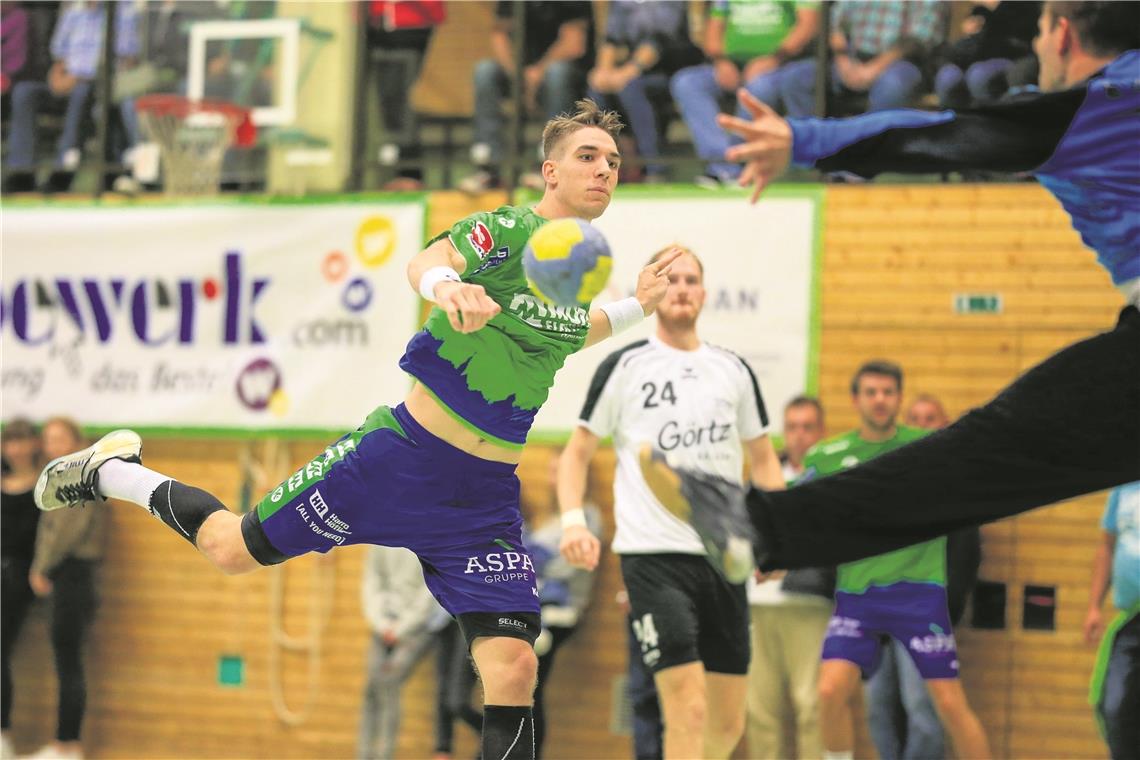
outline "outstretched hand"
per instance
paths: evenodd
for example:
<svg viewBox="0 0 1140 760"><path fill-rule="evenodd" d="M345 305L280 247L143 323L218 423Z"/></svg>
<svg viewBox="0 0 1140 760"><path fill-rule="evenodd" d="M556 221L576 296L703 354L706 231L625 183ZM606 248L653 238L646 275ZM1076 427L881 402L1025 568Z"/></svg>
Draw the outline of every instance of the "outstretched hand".
<svg viewBox="0 0 1140 760"><path fill-rule="evenodd" d="M738 182L742 187L755 186L750 202L755 203L765 188L788 169L792 155L792 132L789 124L772 109L745 90L740 88L738 95L739 102L754 118L750 121L726 114L717 115L718 124L723 128L743 138L746 142L730 147L725 154L726 159L746 163Z"/></svg>
<svg viewBox="0 0 1140 760"><path fill-rule="evenodd" d="M683 249L675 247L655 261L649 264L640 271L638 278L636 292L636 297L642 307L646 317L650 316L664 297L668 289L671 264L683 253Z"/></svg>

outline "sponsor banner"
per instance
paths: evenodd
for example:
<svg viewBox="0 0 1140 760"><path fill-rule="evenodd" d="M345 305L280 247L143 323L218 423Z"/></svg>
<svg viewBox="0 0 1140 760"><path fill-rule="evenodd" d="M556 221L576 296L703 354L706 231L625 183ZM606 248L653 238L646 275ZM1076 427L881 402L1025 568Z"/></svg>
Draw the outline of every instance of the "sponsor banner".
<svg viewBox="0 0 1140 760"><path fill-rule="evenodd" d="M674 243L693 249L704 265L707 297L697 330L703 340L732 350L747 360L760 384L774 434L782 431L782 408L789 399L813 388L817 371L818 324L811 317L817 270L815 264L823 199L822 188L769 188L763 201L753 207L738 193L662 191L620 189L606 213L593 223L606 235L614 258L614 269L607 291L594 301L597 305L633 294L638 272L654 252ZM593 372L609 352L653 334L657 324L653 316L637 327L572 356L558 375L549 400L537 416L532 438L537 434L562 435L575 427Z"/></svg>
<svg viewBox="0 0 1140 760"><path fill-rule="evenodd" d="M2 385L4 419L66 414L94 427L133 426L174 430L343 429L355 428L378 403L398 403L410 384L396 361L417 325L418 298L406 282L405 267L424 242L424 206L419 201L116 208L5 208L0 321L3 354Z"/></svg>

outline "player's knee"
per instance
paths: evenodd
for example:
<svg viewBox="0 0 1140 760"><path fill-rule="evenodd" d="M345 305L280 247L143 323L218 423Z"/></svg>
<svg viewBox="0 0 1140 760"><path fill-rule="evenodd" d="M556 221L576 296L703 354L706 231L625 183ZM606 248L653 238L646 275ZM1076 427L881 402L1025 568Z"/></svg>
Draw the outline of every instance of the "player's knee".
<svg viewBox="0 0 1140 760"><path fill-rule="evenodd" d="M840 681L832 679L821 679L817 688L819 703L821 709L828 712L840 709L846 705L849 698L848 691Z"/></svg>
<svg viewBox="0 0 1140 760"><path fill-rule="evenodd" d="M214 564L227 575L236 575L250 572L261 567L245 550L243 545L242 547L226 547L213 557Z"/></svg>
<svg viewBox="0 0 1140 760"><path fill-rule="evenodd" d="M947 723L956 723L967 717L970 713L970 709L962 693L954 690L932 690L931 696L940 717Z"/></svg>
<svg viewBox="0 0 1140 760"><path fill-rule="evenodd" d="M675 712L675 717L679 722L681 727L691 734L699 734L704 733L707 719L707 708L703 695L687 695L681 702Z"/></svg>
<svg viewBox="0 0 1140 760"><path fill-rule="evenodd" d="M229 576L249 572L260 567L259 563L254 559L246 547L244 539L236 520L227 525L210 525L209 520L198 533L196 542L198 549L220 570Z"/></svg>
<svg viewBox="0 0 1140 760"><path fill-rule="evenodd" d="M706 720L711 721L708 732L712 734L715 741L718 746L731 748L735 746L744 733L746 721L744 711L726 711L721 715L707 715Z"/></svg>
<svg viewBox="0 0 1140 760"><path fill-rule="evenodd" d="M531 646L520 646L497 658L491 663L484 663L480 669L480 675L486 685L488 681L492 681L495 691L520 699L528 698L533 692L537 676L537 659Z"/></svg>

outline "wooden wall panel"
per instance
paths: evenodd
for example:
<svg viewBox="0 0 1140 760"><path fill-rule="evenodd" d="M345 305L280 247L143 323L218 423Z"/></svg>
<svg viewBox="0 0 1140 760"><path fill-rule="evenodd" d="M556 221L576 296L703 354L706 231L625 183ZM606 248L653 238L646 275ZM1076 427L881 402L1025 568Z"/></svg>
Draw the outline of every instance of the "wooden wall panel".
<svg viewBox="0 0 1140 760"><path fill-rule="evenodd" d="M88 650L89 711L83 737L91 758L304 758L353 756L368 634L359 609L359 578L364 548L353 547L234 579L217 574L182 541L138 508L116 503L100 587L102 601ZM857 363L875 356L894 358L907 369L907 394L930 392L941 396L954 416L984 401L1013 377L1056 349L1110 325L1120 302L1054 202L1036 186L839 187L828 190L823 266L820 389L833 433L856 425L846 385ZM1093 654L1079 639L1103 495L1094 495L985 527L982 577L1008 583L1007 631L985 631L964 627L959 631L965 685L1000 757L1105 757L1083 699ZM603 558L588 619L561 652L548 690L549 758L628 758L629 738L610 734L610 683L626 668L623 614L613 599L620 585L616 559L608 550ZM46 617L40 604L25 625L16 660L15 740L26 751L47 740L54 726L55 690ZM154 440L146 443L147 463L235 502L240 491L242 441ZM292 636L305 636L315 611L327 608L317 685L311 687L303 654L283 652L277 665L285 701L297 710L312 696L312 714L301 726L287 726L275 716L271 699L271 589L274 573L285 574L284 629ZM434 659L422 661L406 688L398 757L426 757L432 749ZM1020 627L1024 584L1056 585L1058 591L1056 632L1022 631ZM465 213L503 203L502 193L473 198L449 192L433 197L428 225L434 234ZM548 498L548 461L555 450L539 446L527 451L520 471L527 500ZM951 308L954 292L1001 292L1007 309L1000 315L955 316ZM613 454L604 450L593 465L593 494L606 516L609 537ZM218 656L241 655L245 664L245 685L228 688L217 683ZM296 468L325 441L294 441L285 445L286 460ZM474 756L476 737L457 725L456 757ZM871 754L864 730L859 754Z"/></svg>
<svg viewBox="0 0 1140 760"><path fill-rule="evenodd" d="M906 372L904 397L924 392L940 396L952 417L986 401L1009 381L1056 350L1113 324L1121 300L1054 200L1035 185L858 187L828 189L822 280L820 393L832 433L850 429L858 423L849 396L850 377L861 362L878 356L898 361ZM1008 583L1006 631L958 630L964 684L999 757L1105 757L1085 697L1094 654L1080 639L1103 493L984 527L982 578ZM1025 584L1057 586L1056 631L1023 631L1020 625ZM1000 293L1005 310L998 315L957 315L952 311L955 293ZM874 749L863 741L860 753L869 757Z"/></svg>

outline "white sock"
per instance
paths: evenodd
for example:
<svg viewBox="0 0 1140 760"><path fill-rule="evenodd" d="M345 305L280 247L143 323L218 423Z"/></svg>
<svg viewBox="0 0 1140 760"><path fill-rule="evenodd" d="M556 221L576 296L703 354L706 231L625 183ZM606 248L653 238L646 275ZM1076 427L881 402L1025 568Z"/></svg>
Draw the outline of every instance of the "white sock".
<svg viewBox="0 0 1140 760"><path fill-rule="evenodd" d="M151 496L157 488L171 478L151 470L139 464L117 459L110 459L98 468L98 491L106 498L113 498L132 502L148 509Z"/></svg>
<svg viewBox="0 0 1140 760"><path fill-rule="evenodd" d="M823 754L823 760L853 760L854 754L853 750L837 751L831 751L824 749Z"/></svg>

